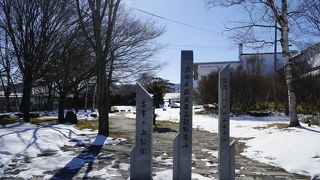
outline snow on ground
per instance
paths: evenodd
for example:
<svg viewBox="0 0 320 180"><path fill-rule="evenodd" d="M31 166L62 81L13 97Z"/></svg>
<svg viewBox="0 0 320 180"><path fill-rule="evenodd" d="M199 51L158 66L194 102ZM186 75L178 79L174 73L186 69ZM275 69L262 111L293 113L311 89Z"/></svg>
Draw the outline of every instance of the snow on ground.
<svg viewBox="0 0 320 180"><path fill-rule="evenodd" d="M66 145L70 146L88 144L117 144L125 139L119 139L115 140L101 136L95 136L96 132L88 130L77 130L71 125L45 125L39 126L26 123L16 123L0 128L0 177L3 176L4 170L10 168L10 165L16 164L21 171L15 177L29 178L35 175L40 175L44 172L53 170L64 167L67 164L75 168L81 166L87 162L80 158L74 158L78 155L71 152L63 152L62 147ZM309 127L304 124L298 128L291 128L279 129L273 126L267 127L268 125L276 123L283 123L288 124L288 118L281 113L276 113L268 117L261 117L243 116L231 117L230 126L231 136L247 139L243 140L248 146L242 154L250 158L269 164L282 167L288 171L316 177L320 175L320 127L316 126ZM215 115L193 115L193 127L206 130L214 133L218 133L218 117ZM157 121L166 120L177 122L179 121L179 108L174 109L168 108L164 111L163 109L156 109ZM116 176L119 174L108 167L85 174L79 174L78 177L90 178L103 175ZM157 172L154 179L171 179L173 174L171 170ZM157 157L153 160L161 161L161 164L172 165L172 159ZM123 114L131 118L135 118L135 113L131 112L111 114L115 116ZM77 115L81 117L88 117L90 112L79 111ZM217 156L217 152L204 149L210 156ZM122 170L128 170L129 164L120 164ZM202 179L208 179L197 174L193 174L193 178ZM49 113L46 117L56 117L56 113ZM18 164L26 160L30 163ZM206 164L209 166L217 166L214 164ZM125 107L126 110L131 108Z"/></svg>
<svg viewBox="0 0 320 180"><path fill-rule="evenodd" d="M77 116L78 120L96 120L99 115L97 108L95 111L89 109L87 110L82 110L84 109L78 110L76 113L75 110L73 109L65 109L64 112L65 116L67 112L67 111L71 111L75 112ZM58 110L54 110L54 111L43 112L39 112L40 117L42 120L57 119L58 119ZM131 114L135 112L136 111L135 106L112 106L112 111L119 112L131 112ZM0 115L11 115L20 112L12 112L10 113L0 113ZM120 114L114 113L109 113L109 115L110 117L119 115ZM35 111L34 113L36 113Z"/></svg>
<svg viewBox="0 0 320 180"><path fill-rule="evenodd" d="M12 165L16 166L16 169L21 170L15 177L30 178L36 175L42 175L42 172L54 170L63 167L76 157L78 155L71 152L65 152L62 150L63 146L71 146L87 144L101 145L104 144L116 145L125 139L118 139L114 140L109 137L107 138L103 136L96 136L96 132L87 130L76 130L73 125L60 124L58 125L35 125L28 123L20 122L18 123L10 124L0 128L0 177L3 176L4 170L10 169ZM85 163L79 159L71 166L78 167ZM29 163L22 163L27 161Z"/></svg>
<svg viewBox="0 0 320 180"><path fill-rule="evenodd" d="M164 170L159 169L160 171L156 172L153 172L153 180L165 180L172 179L173 175L173 173L172 169L171 169L173 165L173 157L167 157L167 155L168 154L164 153L157 157L154 157L153 160L154 161L160 164L165 166L170 167L170 169L162 169ZM215 178L210 178L202 176L201 175L196 173L192 173L192 179L201 180L212 180ZM192 158L195 159L194 154L192 154ZM208 160L203 160L206 161L210 161Z"/></svg>
<svg viewBox="0 0 320 180"><path fill-rule="evenodd" d="M170 168L169 170L159 171L161 172L155 172L155 176L153 176L153 180L168 180L173 178L173 172ZM212 180L215 178L208 178L195 173L192 173L192 179L201 180Z"/></svg>
<svg viewBox="0 0 320 180"><path fill-rule="evenodd" d="M80 178L85 179L91 178L96 179L94 178L99 179L111 179L112 177L121 176L119 173L114 170L110 170L110 168L109 167L105 167L99 170L93 170L87 173L81 173L76 177Z"/></svg>
<svg viewBox="0 0 320 180"><path fill-rule="evenodd" d="M76 112L77 118L80 119L93 120L97 118L90 116L92 114L96 114L97 116L99 115L97 110L95 111L89 110L89 109L87 110L78 110L78 112ZM49 117L54 118L58 118L58 112L56 111L51 111L51 113L50 111L46 117L46 114L43 115L45 116L41 116L42 119L51 118ZM75 110L74 109L68 110L70 109L65 109L64 112L65 115L67 112L67 111L71 111L75 112Z"/></svg>
<svg viewBox="0 0 320 180"><path fill-rule="evenodd" d="M112 106L111 109L112 111L125 112L135 112L136 108L135 106Z"/></svg>
<svg viewBox="0 0 320 180"><path fill-rule="evenodd" d="M265 117L239 116L230 118L230 133L232 137L247 138L251 138L244 141L248 147L242 154L250 158L269 164L281 167L290 172L313 176L320 176L320 127L316 126L309 127L305 124L300 124L303 126L296 128L291 128L279 129L275 127L265 127L268 125L276 123L281 123L288 124L288 117L280 113L275 113L271 116ZM209 131L214 133L218 132L218 115L193 115L193 127ZM156 109L157 120L167 120L177 122L179 121L179 109L175 109L167 108L165 112L161 109ZM133 117L132 113L129 117Z"/></svg>

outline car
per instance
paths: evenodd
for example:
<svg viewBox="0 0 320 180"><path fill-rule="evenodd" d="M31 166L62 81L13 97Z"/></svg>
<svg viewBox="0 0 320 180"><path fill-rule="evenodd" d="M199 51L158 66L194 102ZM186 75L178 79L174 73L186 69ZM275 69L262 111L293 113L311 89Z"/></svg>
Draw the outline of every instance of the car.
<svg viewBox="0 0 320 180"><path fill-rule="evenodd" d="M179 108L180 107L180 103L174 102L169 105L171 108Z"/></svg>

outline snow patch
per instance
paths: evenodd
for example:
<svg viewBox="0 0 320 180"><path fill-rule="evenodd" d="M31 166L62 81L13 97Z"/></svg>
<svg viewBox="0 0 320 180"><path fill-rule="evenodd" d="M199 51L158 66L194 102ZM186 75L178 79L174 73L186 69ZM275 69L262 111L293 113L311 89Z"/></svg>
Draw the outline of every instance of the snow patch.
<svg viewBox="0 0 320 180"><path fill-rule="evenodd" d="M237 116L230 116L230 133L231 137L246 138L240 142L245 142L249 147L241 154L255 160L284 168L286 171L315 177L320 176L320 143L319 139L320 131L320 126L315 126L309 127L303 123L301 128L293 128L279 129L275 127L270 127L270 125L276 123L289 124L289 118L282 113L274 113L270 116L264 117L255 117L247 115ZM193 128L203 129L213 133L218 133L218 115L197 115L193 114ZM179 122L179 109L166 108L168 110L156 109L157 119L166 121ZM204 150L208 152L211 156L218 157L218 151ZM299 115L300 118L303 115Z"/></svg>
<svg viewBox="0 0 320 180"><path fill-rule="evenodd" d="M166 171L154 172L155 176L153 176L153 180L165 180L172 179L173 177L173 171L171 170L164 170ZM201 174L192 173L192 179L199 180L213 180L216 178L209 178L199 175Z"/></svg>
<svg viewBox="0 0 320 180"><path fill-rule="evenodd" d="M10 124L4 127L0 128L0 145L1 149L0 154L0 178L4 175L4 170L12 170L12 167L19 172L15 177L19 178L31 178L37 175L42 175L43 172L55 170L64 167L67 163L69 168L78 168L84 165L89 160L93 160L95 156L89 153L85 154L81 153L80 155L70 153L62 150L63 146L73 146L81 144L94 145L116 145L126 140L124 139L114 139L110 137L96 136L94 132L87 130L82 131L77 129L72 125L63 124L53 125L43 125L39 126L28 123L17 123L13 124Z"/></svg>

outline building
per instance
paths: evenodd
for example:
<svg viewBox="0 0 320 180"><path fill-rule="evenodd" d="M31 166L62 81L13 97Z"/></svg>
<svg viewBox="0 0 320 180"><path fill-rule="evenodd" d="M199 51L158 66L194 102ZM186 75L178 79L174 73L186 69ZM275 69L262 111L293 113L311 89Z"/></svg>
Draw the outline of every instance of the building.
<svg viewBox="0 0 320 180"><path fill-rule="evenodd" d="M10 111L18 111L19 109L19 104L21 104L22 97L22 93L16 93L18 94L11 93L9 97L9 107ZM4 95L4 91L0 91L0 113L2 112L6 112L7 110L7 104L6 99Z"/></svg>
<svg viewBox="0 0 320 180"><path fill-rule="evenodd" d="M302 73L301 76L315 75L319 75L320 73L320 43L318 43L314 45L307 48L303 50L299 53L295 55L291 58L294 63L294 70L299 73ZM304 70L301 72L299 71Z"/></svg>
<svg viewBox="0 0 320 180"><path fill-rule="evenodd" d="M172 103L180 103L180 93L176 92L174 93L166 93L163 98L164 100L164 104L166 107L170 105Z"/></svg>
<svg viewBox="0 0 320 180"><path fill-rule="evenodd" d="M281 52L273 53L275 52L255 53L243 53L243 45L239 43L239 59L236 61L226 61L206 62L194 63L194 88L197 88L199 82L204 76L208 76L212 72L218 71L224 67L225 65L230 64L232 69L241 68L249 73L258 73L264 76L272 75L276 71L283 70L284 64ZM312 75L320 74L320 42L305 49L298 53L297 51L290 51L291 59L293 62L296 70L293 71L298 71L297 68L303 66L304 69L306 69L305 75L314 74ZM253 72L257 70L259 72Z"/></svg>
<svg viewBox="0 0 320 180"><path fill-rule="evenodd" d="M232 69L242 68L244 70L250 72L258 73L265 76L271 75L274 72L282 69L284 65L281 52L273 53L275 52L265 53L243 53L243 45L239 43L239 56L238 60L234 61L224 61L206 62L194 63L194 88L197 88L199 82L204 76L208 76L212 72L218 71L228 64L229 64ZM294 51L291 53L296 54Z"/></svg>
<svg viewBox="0 0 320 180"><path fill-rule="evenodd" d="M19 106L21 106L22 100L22 96L23 96L22 92L13 93L13 91L9 96L9 104L7 101L4 94L4 91L0 91L0 113L5 112L7 112L7 102L9 105L10 112L16 112L20 110ZM30 110L33 111L45 110L46 108L47 103L47 99L45 96L37 94L32 93L30 99ZM57 103L57 101L55 101L55 106Z"/></svg>
<svg viewBox="0 0 320 180"><path fill-rule="evenodd" d="M230 64L231 68L236 68L241 64L240 61L220 61L216 62L206 62L194 63L194 77L193 86L195 89L198 85L198 83L203 77L207 76L212 72L218 71L228 64Z"/></svg>

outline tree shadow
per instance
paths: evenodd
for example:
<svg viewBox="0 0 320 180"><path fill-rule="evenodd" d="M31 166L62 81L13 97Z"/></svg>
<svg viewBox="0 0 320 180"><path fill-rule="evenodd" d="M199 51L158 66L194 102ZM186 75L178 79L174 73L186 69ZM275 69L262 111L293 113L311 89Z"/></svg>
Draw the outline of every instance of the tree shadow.
<svg viewBox="0 0 320 180"><path fill-rule="evenodd" d="M159 133L176 132L178 132L176 130L169 128L160 128L156 127L152 129L154 130L152 131Z"/></svg>
<svg viewBox="0 0 320 180"><path fill-rule="evenodd" d="M46 147L42 147L38 142L38 136L40 136L40 134L38 134L39 130L44 129L46 128L51 129L57 132L61 135L68 139L72 139L72 134L76 134L75 132L69 129L59 127L55 127L51 125L38 125L35 127L30 127L23 129L17 129L17 131L15 131L7 133L0 135L0 138L11 135L15 135L25 146L20 152L16 153L15 157L19 156L23 156L26 158L30 157L29 156L29 151L27 150L33 146L41 152L45 152ZM15 124L9 127L0 128L0 130L3 129L14 128L22 125L26 123L24 122L16 124ZM26 138L23 133L28 132L26 131L31 131L32 135L30 139ZM62 130L67 130L67 132L63 132ZM4 152L6 151L1 151Z"/></svg>
<svg viewBox="0 0 320 180"><path fill-rule="evenodd" d="M312 129L302 126L298 126L297 128L306 130L317 133L320 133L320 131L319 131Z"/></svg>
<svg viewBox="0 0 320 180"><path fill-rule="evenodd" d="M11 124L4 125L6 126L1 128L13 128L18 127L24 124L26 122L22 121L21 121Z"/></svg>
<svg viewBox="0 0 320 180"><path fill-rule="evenodd" d="M70 179L74 178L81 169L87 164L87 171L86 169L84 176L85 180L88 174L92 169L93 164L96 157L101 151L103 146L106 139L106 137L105 136L97 135L95 140L89 147L85 149L79 154L75 157L52 177L51 179L53 180L62 179Z"/></svg>
<svg viewBox="0 0 320 180"><path fill-rule="evenodd" d="M12 132L10 132L0 135L0 139L1 138L12 135L16 136L23 144L25 147L19 152L15 153L14 157L22 156L26 159L29 159L29 148L34 147L42 153L48 153L46 151L47 147L45 147L38 142L41 135L40 130L46 129L50 129L56 132L61 136L69 140L73 140L73 135L77 135L77 133L70 129L51 125L38 125L34 127L29 127L22 129L19 128ZM106 139L106 137L98 135L92 144L78 155L71 160L68 164L57 173L53 177L53 179L72 179L82 167L88 164L88 167L84 175L84 179L91 170L96 156L100 153ZM0 128L0 130L10 128L21 126L24 122L8 127ZM29 131L32 134L30 139L25 137L24 133ZM0 151L0 153L5 154L11 154L11 152L4 151Z"/></svg>

